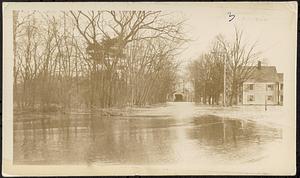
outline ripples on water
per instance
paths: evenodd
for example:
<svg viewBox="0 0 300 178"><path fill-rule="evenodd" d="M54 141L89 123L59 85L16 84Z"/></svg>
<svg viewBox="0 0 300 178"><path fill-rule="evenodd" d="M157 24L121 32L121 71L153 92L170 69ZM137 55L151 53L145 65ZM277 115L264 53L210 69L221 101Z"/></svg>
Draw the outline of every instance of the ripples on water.
<svg viewBox="0 0 300 178"><path fill-rule="evenodd" d="M282 130L269 127L253 122L236 119L223 118L209 115L187 119L179 119L168 117L157 118L145 117L106 117L89 114L75 115L59 114L61 115L24 115L15 117L14 128L14 164L91 164L95 163L104 164L126 164L153 165L191 163L237 163L262 159L267 153L266 147L274 143L279 142L282 138Z"/></svg>

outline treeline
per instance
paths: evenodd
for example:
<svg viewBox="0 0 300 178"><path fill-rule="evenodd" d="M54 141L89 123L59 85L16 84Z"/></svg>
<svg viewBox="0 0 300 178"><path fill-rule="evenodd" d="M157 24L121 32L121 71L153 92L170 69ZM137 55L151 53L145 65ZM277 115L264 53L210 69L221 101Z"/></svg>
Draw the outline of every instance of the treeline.
<svg viewBox="0 0 300 178"><path fill-rule="evenodd" d="M243 32L235 28L235 35L233 40L227 41L222 35L218 35L211 44L212 48L207 52L203 54L197 59L190 63L188 69L192 82L193 80L195 95L195 101L205 104L219 104L234 105L238 103L239 96L242 92L242 84L252 75L256 62L260 56L260 52L255 52L255 44L249 45L243 38ZM224 80L225 82L225 103L223 98L224 89ZM225 80L223 79L225 74Z"/></svg>
<svg viewBox="0 0 300 178"><path fill-rule="evenodd" d="M183 34L181 21L173 21L170 16L159 11L84 11L46 12L33 12L13 11L13 43L14 65L13 71L14 77L14 107L21 109L36 108L44 110L51 110L51 107L59 107L65 109L86 107L90 108L99 107L103 108L107 107L131 105L141 105L165 102L168 94L172 91L176 77L177 64L175 60L175 52L185 40Z"/></svg>

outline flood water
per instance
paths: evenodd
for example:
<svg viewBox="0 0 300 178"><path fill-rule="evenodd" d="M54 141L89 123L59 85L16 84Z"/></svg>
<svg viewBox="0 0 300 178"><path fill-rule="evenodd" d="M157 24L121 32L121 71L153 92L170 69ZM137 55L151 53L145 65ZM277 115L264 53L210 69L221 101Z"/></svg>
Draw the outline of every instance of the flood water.
<svg viewBox="0 0 300 178"><path fill-rule="evenodd" d="M160 117L106 117L89 114L73 114L37 115L29 114L25 115L15 116L14 129L14 164L81 164L144 165L157 165L191 163L210 163L214 164L219 163L236 163L258 161L268 156L267 148L282 140L282 132L280 129L262 125L251 121L243 121L238 119L217 117L213 115L207 115L188 118L175 118L166 116Z"/></svg>

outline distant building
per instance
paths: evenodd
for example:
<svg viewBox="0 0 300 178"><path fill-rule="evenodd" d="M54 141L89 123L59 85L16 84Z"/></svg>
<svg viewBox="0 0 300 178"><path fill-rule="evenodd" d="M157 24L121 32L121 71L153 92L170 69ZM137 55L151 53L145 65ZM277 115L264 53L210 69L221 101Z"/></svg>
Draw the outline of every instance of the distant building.
<svg viewBox="0 0 300 178"><path fill-rule="evenodd" d="M188 102L192 102L194 97L193 88L191 87L193 87L189 81L181 80L179 80L174 87L174 91L168 95L168 96L167 100L172 102L173 101L177 101L175 102L181 101Z"/></svg>
<svg viewBox="0 0 300 178"><path fill-rule="evenodd" d="M283 103L283 73L277 73L276 67L274 66L262 66L260 61L259 60L257 67L255 67L253 73L249 79L245 82L243 83L242 90L239 97L239 103L245 105L282 105Z"/></svg>

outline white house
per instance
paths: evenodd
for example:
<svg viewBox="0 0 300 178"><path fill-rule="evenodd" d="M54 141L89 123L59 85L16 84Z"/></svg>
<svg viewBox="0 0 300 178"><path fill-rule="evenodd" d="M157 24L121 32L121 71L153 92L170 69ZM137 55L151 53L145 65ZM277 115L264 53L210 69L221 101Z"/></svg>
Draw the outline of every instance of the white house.
<svg viewBox="0 0 300 178"><path fill-rule="evenodd" d="M243 83L241 97L242 95L242 100L240 100L240 104L247 105L282 105L283 103L283 74L281 73L277 73L276 67L274 66L261 66L261 62L259 60L257 67L255 67L253 73L249 79L245 82Z"/></svg>

